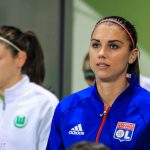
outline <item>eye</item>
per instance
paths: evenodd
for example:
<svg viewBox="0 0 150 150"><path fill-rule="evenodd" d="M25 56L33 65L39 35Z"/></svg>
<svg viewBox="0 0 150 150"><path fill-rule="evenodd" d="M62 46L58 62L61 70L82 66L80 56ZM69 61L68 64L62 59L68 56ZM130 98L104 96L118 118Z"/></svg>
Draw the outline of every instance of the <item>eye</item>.
<svg viewBox="0 0 150 150"><path fill-rule="evenodd" d="M94 48L97 48L101 45L99 43L95 42L90 45Z"/></svg>
<svg viewBox="0 0 150 150"><path fill-rule="evenodd" d="M118 49L120 47L116 44L109 44L109 47L112 49Z"/></svg>

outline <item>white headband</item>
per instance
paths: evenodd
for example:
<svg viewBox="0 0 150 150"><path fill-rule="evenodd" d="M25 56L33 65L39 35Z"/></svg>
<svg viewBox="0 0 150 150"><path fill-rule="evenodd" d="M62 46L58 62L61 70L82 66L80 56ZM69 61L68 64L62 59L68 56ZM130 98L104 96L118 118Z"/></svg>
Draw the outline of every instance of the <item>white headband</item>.
<svg viewBox="0 0 150 150"><path fill-rule="evenodd" d="M0 36L0 40L1 40L7 43L17 50L17 51L21 51L20 48L19 48L11 42L8 40Z"/></svg>

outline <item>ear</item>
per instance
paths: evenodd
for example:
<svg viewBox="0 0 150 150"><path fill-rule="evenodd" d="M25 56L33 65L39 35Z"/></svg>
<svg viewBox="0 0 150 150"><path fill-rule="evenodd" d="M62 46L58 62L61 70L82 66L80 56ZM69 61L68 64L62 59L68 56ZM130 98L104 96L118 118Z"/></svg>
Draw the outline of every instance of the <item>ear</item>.
<svg viewBox="0 0 150 150"><path fill-rule="evenodd" d="M27 56L26 52L23 51L19 51L18 55L17 56L17 67L22 68L25 63L26 62Z"/></svg>
<svg viewBox="0 0 150 150"><path fill-rule="evenodd" d="M138 56L138 48L134 48L130 53L129 58L129 64L130 64L134 63Z"/></svg>

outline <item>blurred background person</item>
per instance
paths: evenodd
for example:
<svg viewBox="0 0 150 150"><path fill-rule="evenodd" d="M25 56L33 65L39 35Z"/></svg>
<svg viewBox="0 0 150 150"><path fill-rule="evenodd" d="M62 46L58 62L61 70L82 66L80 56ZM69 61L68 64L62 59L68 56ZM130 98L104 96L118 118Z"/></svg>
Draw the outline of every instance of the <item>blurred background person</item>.
<svg viewBox="0 0 150 150"><path fill-rule="evenodd" d="M41 46L36 35L32 31L28 31L24 32L17 28L13 26L0 26L0 68L1 72L0 77L0 99L1 97L0 106L0 121L1 119L0 128L0 149L17 150L45 150L50 130L51 122L53 114L55 108L58 103L58 100L56 96L41 86L43 83L45 75L45 69L43 51Z"/></svg>
<svg viewBox="0 0 150 150"><path fill-rule="evenodd" d="M82 141L84 142L79 142L75 144L68 149L66 150L110 150L107 146L99 143L92 142Z"/></svg>
<svg viewBox="0 0 150 150"><path fill-rule="evenodd" d="M86 82L89 86L92 86L94 84L95 80L95 75L90 66L89 59L89 54L88 52L85 56L84 60L83 61L82 71L83 71L84 78Z"/></svg>

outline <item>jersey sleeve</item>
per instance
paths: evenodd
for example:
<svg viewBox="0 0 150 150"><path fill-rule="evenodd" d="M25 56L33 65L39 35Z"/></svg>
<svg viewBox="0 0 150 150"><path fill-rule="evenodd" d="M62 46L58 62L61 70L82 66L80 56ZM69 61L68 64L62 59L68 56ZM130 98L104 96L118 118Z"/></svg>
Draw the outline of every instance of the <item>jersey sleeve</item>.
<svg viewBox="0 0 150 150"><path fill-rule="evenodd" d="M37 137L38 138L37 142L38 146L37 145L38 149L38 150L42 150L46 149L47 144L50 131L51 128L52 118L54 114L54 111L58 103L57 99L56 102L52 104L48 102L44 104L46 105L43 106L43 108L41 108L40 118Z"/></svg>
<svg viewBox="0 0 150 150"><path fill-rule="evenodd" d="M63 142L60 129L60 112L59 105L58 105L55 111L54 116L52 122L52 124L50 134L48 141L48 142L46 150L65 150L63 143Z"/></svg>

